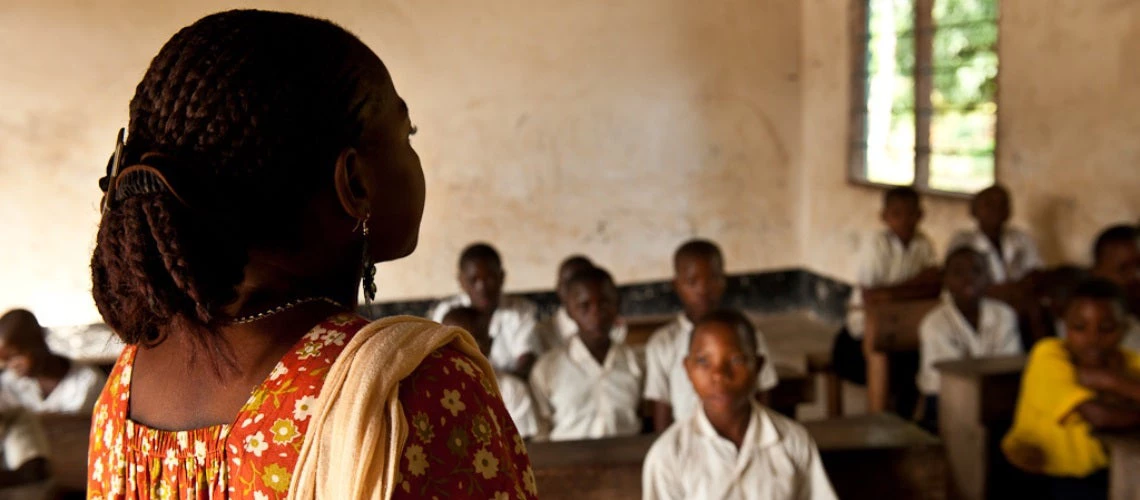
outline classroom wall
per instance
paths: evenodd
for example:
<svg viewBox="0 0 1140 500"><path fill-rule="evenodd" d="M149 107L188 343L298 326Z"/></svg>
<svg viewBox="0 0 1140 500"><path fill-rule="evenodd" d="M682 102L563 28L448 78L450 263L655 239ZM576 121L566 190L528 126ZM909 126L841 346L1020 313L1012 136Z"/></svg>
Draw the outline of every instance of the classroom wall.
<svg viewBox="0 0 1140 500"><path fill-rule="evenodd" d="M1090 243L1104 225L1140 220L1140 78L1140 2L1123 0L1001 0L998 150L998 179L1014 193L1014 223L1029 230L1037 239L1047 262L1087 263ZM802 165L800 181L802 260L809 268L850 280L855 266L854 252L868 233L876 229L882 191L848 184L846 174L851 67L850 9L848 2L833 0L803 0L802 5L803 52L801 85ZM925 229L942 249L953 231L969 224L966 201L927 197Z"/></svg>
<svg viewBox="0 0 1140 500"><path fill-rule="evenodd" d="M802 266L844 279L852 276L854 253L867 232L876 228L880 191L846 183L848 88L850 73L849 0L648 0L560 2L552 0L327 1L193 2L14 0L0 3L0 151L0 307L29 306L51 325L97 320L90 298L87 266L98 216L96 179L101 175L115 131L127 121L126 105L149 60L172 32L209 12L240 5L289 10L334 18L358 34L386 60L421 132L413 139L424 160L429 195L420 247L413 257L379 267L381 299L425 297L454 291L454 257L467 242L480 239L498 243L507 261L509 289L549 288L557 260L571 252L588 252L624 282L659 279L670 274L669 256L676 243L695 234L716 239L725 247L731 271ZM1140 52L1133 48L1140 35L1140 2L1123 0L1003 0L999 178L1015 192L1016 223L1033 231L1050 261L1083 260L1089 240L1102 225L1140 216L1140 143L1133 137L1140 128ZM964 201L931 197L925 227L940 245L967 220Z"/></svg>
<svg viewBox="0 0 1140 500"><path fill-rule="evenodd" d="M332 18L356 33L386 61L420 131L413 141L424 160L429 196L419 250L411 258L379 267L380 299L428 296L454 292L455 257L471 240L488 240L500 246L507 263L509 289L552 287L556 262L571 252L585 252L612 269L620 281L656 279L671 273L670 254L678 242L695 235L715 238L725 247L731 270L794 266L800 260L793 187L799 152L799 5L785 0L569 2L550 0L316 1L196 2L12 0L0 5L0 144L0 233L6 244L0 262L0 308L27 305L52 325L96 320L89 294L88 262L98 218L96 179L101 175L116 130L127 122L127 103L150 58L174 31L207 13L238 5L289 10Z"/></svg>

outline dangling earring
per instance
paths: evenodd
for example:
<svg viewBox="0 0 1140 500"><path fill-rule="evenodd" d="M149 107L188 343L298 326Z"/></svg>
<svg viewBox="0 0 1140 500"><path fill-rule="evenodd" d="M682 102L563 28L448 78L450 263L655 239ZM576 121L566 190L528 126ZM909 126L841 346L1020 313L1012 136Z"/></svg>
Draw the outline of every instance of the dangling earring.
<svg viewBox="0 0 1140 500"><path fill-rule="evenodd" d="M364 219L361 219L358 225L361 229L363 237L362 254L362 286L366 304L370 308L372 302L375 298L377 288L375 282L375 264L370 256L369 245L369 237L370 231L368 223L371 214L367 214Z"/></svg>

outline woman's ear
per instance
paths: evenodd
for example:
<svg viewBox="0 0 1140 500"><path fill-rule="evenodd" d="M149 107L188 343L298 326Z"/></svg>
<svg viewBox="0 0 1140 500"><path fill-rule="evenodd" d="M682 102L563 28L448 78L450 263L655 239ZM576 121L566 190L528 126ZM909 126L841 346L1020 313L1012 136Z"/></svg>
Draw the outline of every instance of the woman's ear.
<svg viewBox="0 0 1140 500"><path fill-rule="evenodd" d="M343 149L336 161L334 172L334 184L338 198L347 215L355 219L362 219L368 216L370 211L370 204L367 193L364 187L364 180L357 151L353 147Z"/></svg>
<svg viewBox="0 0 1140 500"><path fill-rule="evenodd" d="M753 374L757 378L761 372L767 361L765 356L759 354L758 353L756 357L755 370Z"/></svg>

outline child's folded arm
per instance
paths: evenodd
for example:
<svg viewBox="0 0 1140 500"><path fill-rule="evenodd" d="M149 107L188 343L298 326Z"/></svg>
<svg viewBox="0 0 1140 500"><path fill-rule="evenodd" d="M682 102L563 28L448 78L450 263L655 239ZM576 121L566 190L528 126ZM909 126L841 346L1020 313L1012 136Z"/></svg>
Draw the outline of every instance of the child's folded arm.
<svg viewBox="0 0 1140 500"><path fill-rule="evenodd" d="M1084 386L1092 390L1105 392L1140 404L1140 381L1125 372L1101 368L1078 368L1078 381Z"/></svg>
<svg viewBox="0 0 1140 500"><path fill-rule="evenodd" d="M1111 404L1096 400L1089 400L1077 406L1076 411L1093 427L1097 429L1115 429L1130 428L1140 426L1140 410L1133 409Z"/></svg>

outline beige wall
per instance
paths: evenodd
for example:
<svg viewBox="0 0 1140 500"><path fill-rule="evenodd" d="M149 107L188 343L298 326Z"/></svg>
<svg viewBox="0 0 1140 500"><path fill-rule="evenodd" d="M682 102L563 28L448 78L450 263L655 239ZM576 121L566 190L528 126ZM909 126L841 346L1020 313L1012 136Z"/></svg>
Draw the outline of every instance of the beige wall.
<svg viewBox="0 0 1140 500"><path fill-rule="evenodd" d="M721 241L735 270L795 265L799 259L792 186L799 145L799 7L795 2L742 0L701 3L685 0L585 1L461 0L344 2L256 2L249 5L298 11L338 20L376 50L389 66L421 132L414 138L427 172L428 200L420 248L411 258L380 267L380 298L427 296L454 291L454 260L465 243L479 239L495 242L505 254L511 289L550 287L558 260L572 252L586 252L613 269L620 281L654 279L670 273L669 257L677 242L697 234ZM0 6L0 222L5 248L0 264L0 306L29 305L49 323L74 323L97 318L90 300L87 265L97 218L97 180L105 163L115 131L125 123L127 102L152 55L175 29L234 2L150 2L139 0L91 3L18 0Z"/></svg>
<svg viewBox="0 0 1140 500"><path fill-rule="evenodd" d="M1102 227L1117 222L1135 222L1140 215L1140 50L1140 2L1124 0L1001 0L998 157L998 179L1012 190L1015 203L1015 223L1029 230L1038 240L1047 262L1087 262L1090 242ZM881 191L847 185L845 172L850 68L849 2L837 0L803 0L802 149L800 232L804 239L803 262L811 268L845 278L853 275L853 251L870 230L876 228ZM969 225L966 202L942 198L926 200L927 218L923 226L941 247L957 228Z"/></svg>
<svg viewBox="0 0 1140 500"><path fill-rule="evenodd" d="M630 0L621 2L532 0L437 1L319 2L310 0L245 3L330 17L357 33L386 60L421 132L415 139L427 172L429 193L420 249L411 258L380 267L381 298L429 296L452 292L455 255L471 239L494 241L506 256L511 289L549 287L557 261L570 252L585 252L611 268L622 282L666 277L673 246L696 234L720 240L735 271L801 265L841 277L849 276L862 235L875 227L879 190L848 186L845 175L849 68L848 0ZM0 4L0 211L0 307L30 306L49 323L76 323L97 319L89 297L87 267L97 216L97 185L116 128L125 125L127 102L150 57L173 31L206 13L236 5L232 2L151 2L124 0L88 3L18 0ZM1003 0L999 178L1016 194L1017 221L1038 236L1049 259L1083 259L1088 240L1100 226L1140 215L1140 142L1132 137L1140 128L1140 2L1120 0ZM926 228L940 243L967 221L961 200L930 199Z"/></svg>

